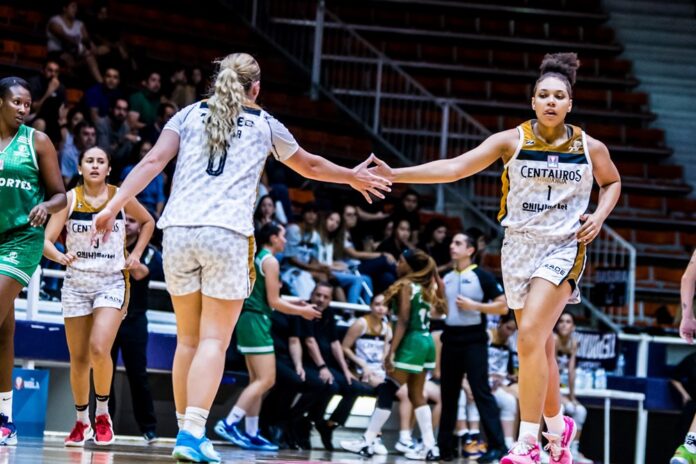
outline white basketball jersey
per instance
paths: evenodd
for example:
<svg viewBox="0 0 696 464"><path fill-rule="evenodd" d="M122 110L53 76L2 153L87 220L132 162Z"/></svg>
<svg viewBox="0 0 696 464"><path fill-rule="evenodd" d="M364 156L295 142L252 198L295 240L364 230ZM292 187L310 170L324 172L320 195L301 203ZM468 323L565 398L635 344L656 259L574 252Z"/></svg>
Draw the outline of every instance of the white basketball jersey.
<svg viewBox="0 0 696 464"><path fill-rule="evenodd" d="M101 211L108 202L115 194L119 188L108 184L108 200L102 205L96 207L88 203L85 198L83 186L78 186L73 189L72 201L66 226L66 250L75 254L77 258L70 267L81 271L105 273L121 272L125 269L126 249L125 251L126 232L124 211L118 211L109 240L105 242L100 238L92 243L91 236L92 220L94 215Z"/></svg>
<svg viewBox="0 0 696 464"><path fill-rule="evenodd" d="M569 133L568 141L558 146L551 146L535 136L533 129L533 119L518 126L519 140L517 148L511 159L506 163L502 176L502 190L501 207L498 218L503 226L515 232L522 232L545 237L567 237L575 234L580 227L579 217L586 212L589 203L593 180L592 165L587 146L585 133L577 126L566 126Z"/></svg>
<svg viewBox="0 0 696 464"><path fill-rule="evenodd" d="M205 121L208 117L208 106L205 100L188 106L177 113L166 125L164 129L176 132L180 137L178 154L170 198L158 223L159 228L174 226L216 226L232 230L249 237L254 233L253 218L257 189L267 156L271 153L280 161L284 161L294 154L299 147L294 138L285 127L268 113L258 108L245 108L238 118L225 155L211 157L206 147Z"/></svg>

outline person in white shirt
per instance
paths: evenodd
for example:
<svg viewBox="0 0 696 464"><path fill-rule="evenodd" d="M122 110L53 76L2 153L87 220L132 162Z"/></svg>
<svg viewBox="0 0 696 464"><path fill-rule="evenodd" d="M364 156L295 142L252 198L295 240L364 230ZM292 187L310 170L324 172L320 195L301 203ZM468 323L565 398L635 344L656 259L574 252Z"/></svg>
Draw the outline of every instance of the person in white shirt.
<svg viewBox="0 0 696 464"><path fill-rule="evenodd" d="M350 185L371 202L370 194L383 199L382 191L389 191L389 181L368 172L373 156L351 170L303 150L282 124L256 104L260 89L260 66L253 57L244 53L235 53L221 59L210 98L190 105L180 111L168 122L154 147L129 174L118 192L94 222L93 231L107 239L116 211L145 187L178 154L171 195L157 226L163 229L163 255L165 276L177 317L177 344L173 368L174 399L181 426L173 454L175 458L199 462L217 462L220 458L205 435L205 424L222 376L226 351L244 299L248 297L254 284L253 258L255 246L253 240L253 213L257 188L268 153L306 178Z"/></svg>

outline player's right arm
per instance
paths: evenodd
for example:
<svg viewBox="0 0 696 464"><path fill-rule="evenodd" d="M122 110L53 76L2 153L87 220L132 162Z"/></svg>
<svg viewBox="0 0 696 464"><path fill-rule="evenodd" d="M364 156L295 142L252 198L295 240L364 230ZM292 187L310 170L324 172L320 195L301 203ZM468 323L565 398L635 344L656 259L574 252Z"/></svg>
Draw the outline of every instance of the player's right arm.
<svg viewBox="0 0 696 464"><path fill-rule="evenodd" d="M46 258L65 266L69 266L77 257L69 251L62 253L56 248L55 243L64 227L68 218L69 210L74 192L72 190L67 193L67 205L59 211L51 215L45 229L45 236L43 254Z"/></svg>
<svg viewBox="0 0 696 464"><path fill-rule="evenodd" d="M321 317L321 312L317 311L315 306L307 304L303 302L300 304L294 303L284 300L280 297L280 278L279 263L275 257L271 257L264 260L262 264L266 285L266 298L269 305L274 309L286 314L297 315L309 320L315 319Z"/></svg>
<svg viewBox="0 0 696 464"><path fill-rule="evenodd" d="M376 167L370 168L370 172L393 182L406 183L429 184L453 182L480 172L502 157L511 156L514 152L519 141L519 132L515 129L510 129L490 136L477 147L454 158L442 159L411 167L393 169L381 160L375 158Z"/></svg>
<svg viewBox="0 0 696 464"><path fill-rule="evenodd" d="M367 363L356 355L353 349L355 342L360 336L364 329L365 320L361 318L356 319L348 330L341 343L344 356L364 370L367 369Z"/></svg>
<svg viewBox="0 0 696 464"><path fill-rule="evenodd" d="M179 149L179 134L171 130L163 130L155 145L148 153L132 170L121 185L118 191L103 210L94 217L92 235L103 233L105 242L112 229L116 213L122 209L124 205L144 189L166 166L177 154Z"/></svg>

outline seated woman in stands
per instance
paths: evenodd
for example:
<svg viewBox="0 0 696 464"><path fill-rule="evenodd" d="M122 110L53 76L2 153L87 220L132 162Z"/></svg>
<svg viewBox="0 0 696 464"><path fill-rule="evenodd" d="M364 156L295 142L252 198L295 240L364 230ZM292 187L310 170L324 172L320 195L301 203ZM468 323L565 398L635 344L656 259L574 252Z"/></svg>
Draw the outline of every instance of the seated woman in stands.
<svg viewBox="0 0 696 464"><path fill-rule="evenodd" d="M219 436L233 444L244 449L267 451L277 451L279 447L258 433L258 425L263 396L274 386L276 373L276 363L273 340L271 334L271 317L273 310L301 316L309 320L320 317L321 313L312 306L302 301L293 303L280 298L279 264L274 255L283 251L285 247L285 229L281 225L265 224L257 234L259 250L254 260L256 279L251 295L244 301L243 308L235 329L238 349L245 357L249 376L249 383L242 392L226 419L218 420L214 430ZM245 432L241 432L239 424L245 417Z"/></svg>
<svg viewBox="0 0 696 464"><path fill-rule="evenodd" d="M101 148L91 148L79 155L80 184L67 193L67 207L50 217L46 229L44 247L44 256L67 267L61 298L67 342L70 354L70 380L77 416L75 425L65 441L65 446L83 447L85 442L93 437L95 445L108 445L114 442L113 427L108 408L113 372L111 349L122 321L126 314L129 297L129 283L128 270L137 266L154 230L154 220L143 206L135 199L130 200L118 214L112 232L112 238L107 242L98 239L92 240L92 217L101 211L118 190L116 186L107 184L106 179L110 171L110 157ZM129 255L125 252L126 234L125 213L134 218L141 224L141 231L133 250ZM89 417L90 369L92 370L96 401L95 426L93 430ZM65 254L58 250L54 244L64 229L67 233Z"/></svg>
<svg viewBox="0 0 696 464"><path fill-rule="evenodd" d="M355 267L351 268L348 263L336 258L343 255L344 241L341 236L340 229L342 219L340 213L334 211L322 217L319 228L320 241L319 245L318 260L321 264L330 267L332 275L342 288L343 301L351 303L370 303L372 292L372 284L370 277L361 275Z"/></svg>
<svg viewBox="0 0 696 464"><path fill-rule="evenodd" d="M577 342L574 336L576 326L573 315L568 312L564 312L560 317L555 330L555 337L556 356L559 369L560 377L568 379L568 384L569 394L561 396L561 402L566 414L573 418L577 426L577 431L575 436L575 440L570 443L570 448L576 463L580 464L593 462L583 456L578 449L583 426L587 416L587 409L575 398L575 374L576 364Z"/></svg>

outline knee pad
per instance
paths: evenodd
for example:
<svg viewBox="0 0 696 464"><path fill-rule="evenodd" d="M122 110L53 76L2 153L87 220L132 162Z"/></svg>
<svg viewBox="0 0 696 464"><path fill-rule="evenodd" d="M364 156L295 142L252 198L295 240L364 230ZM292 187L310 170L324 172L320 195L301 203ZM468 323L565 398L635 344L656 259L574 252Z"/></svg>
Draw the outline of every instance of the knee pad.
<svg viewBox="0 0 696 464"><path fill-rule="evenodd" d="M391 411L393 403L397 393L399 386L393 379L387 378L384 382L377 387L377 399L376 404L378 408L387 410Z"/></svg>
<svg viewBox="0 0 696 464"><path fill-rule="evenodd" d="M517 401L513 395L499 388L496 391L494 395L499 408L500 408L500 419L506 421L514 421L517 408Z"/></svg>

